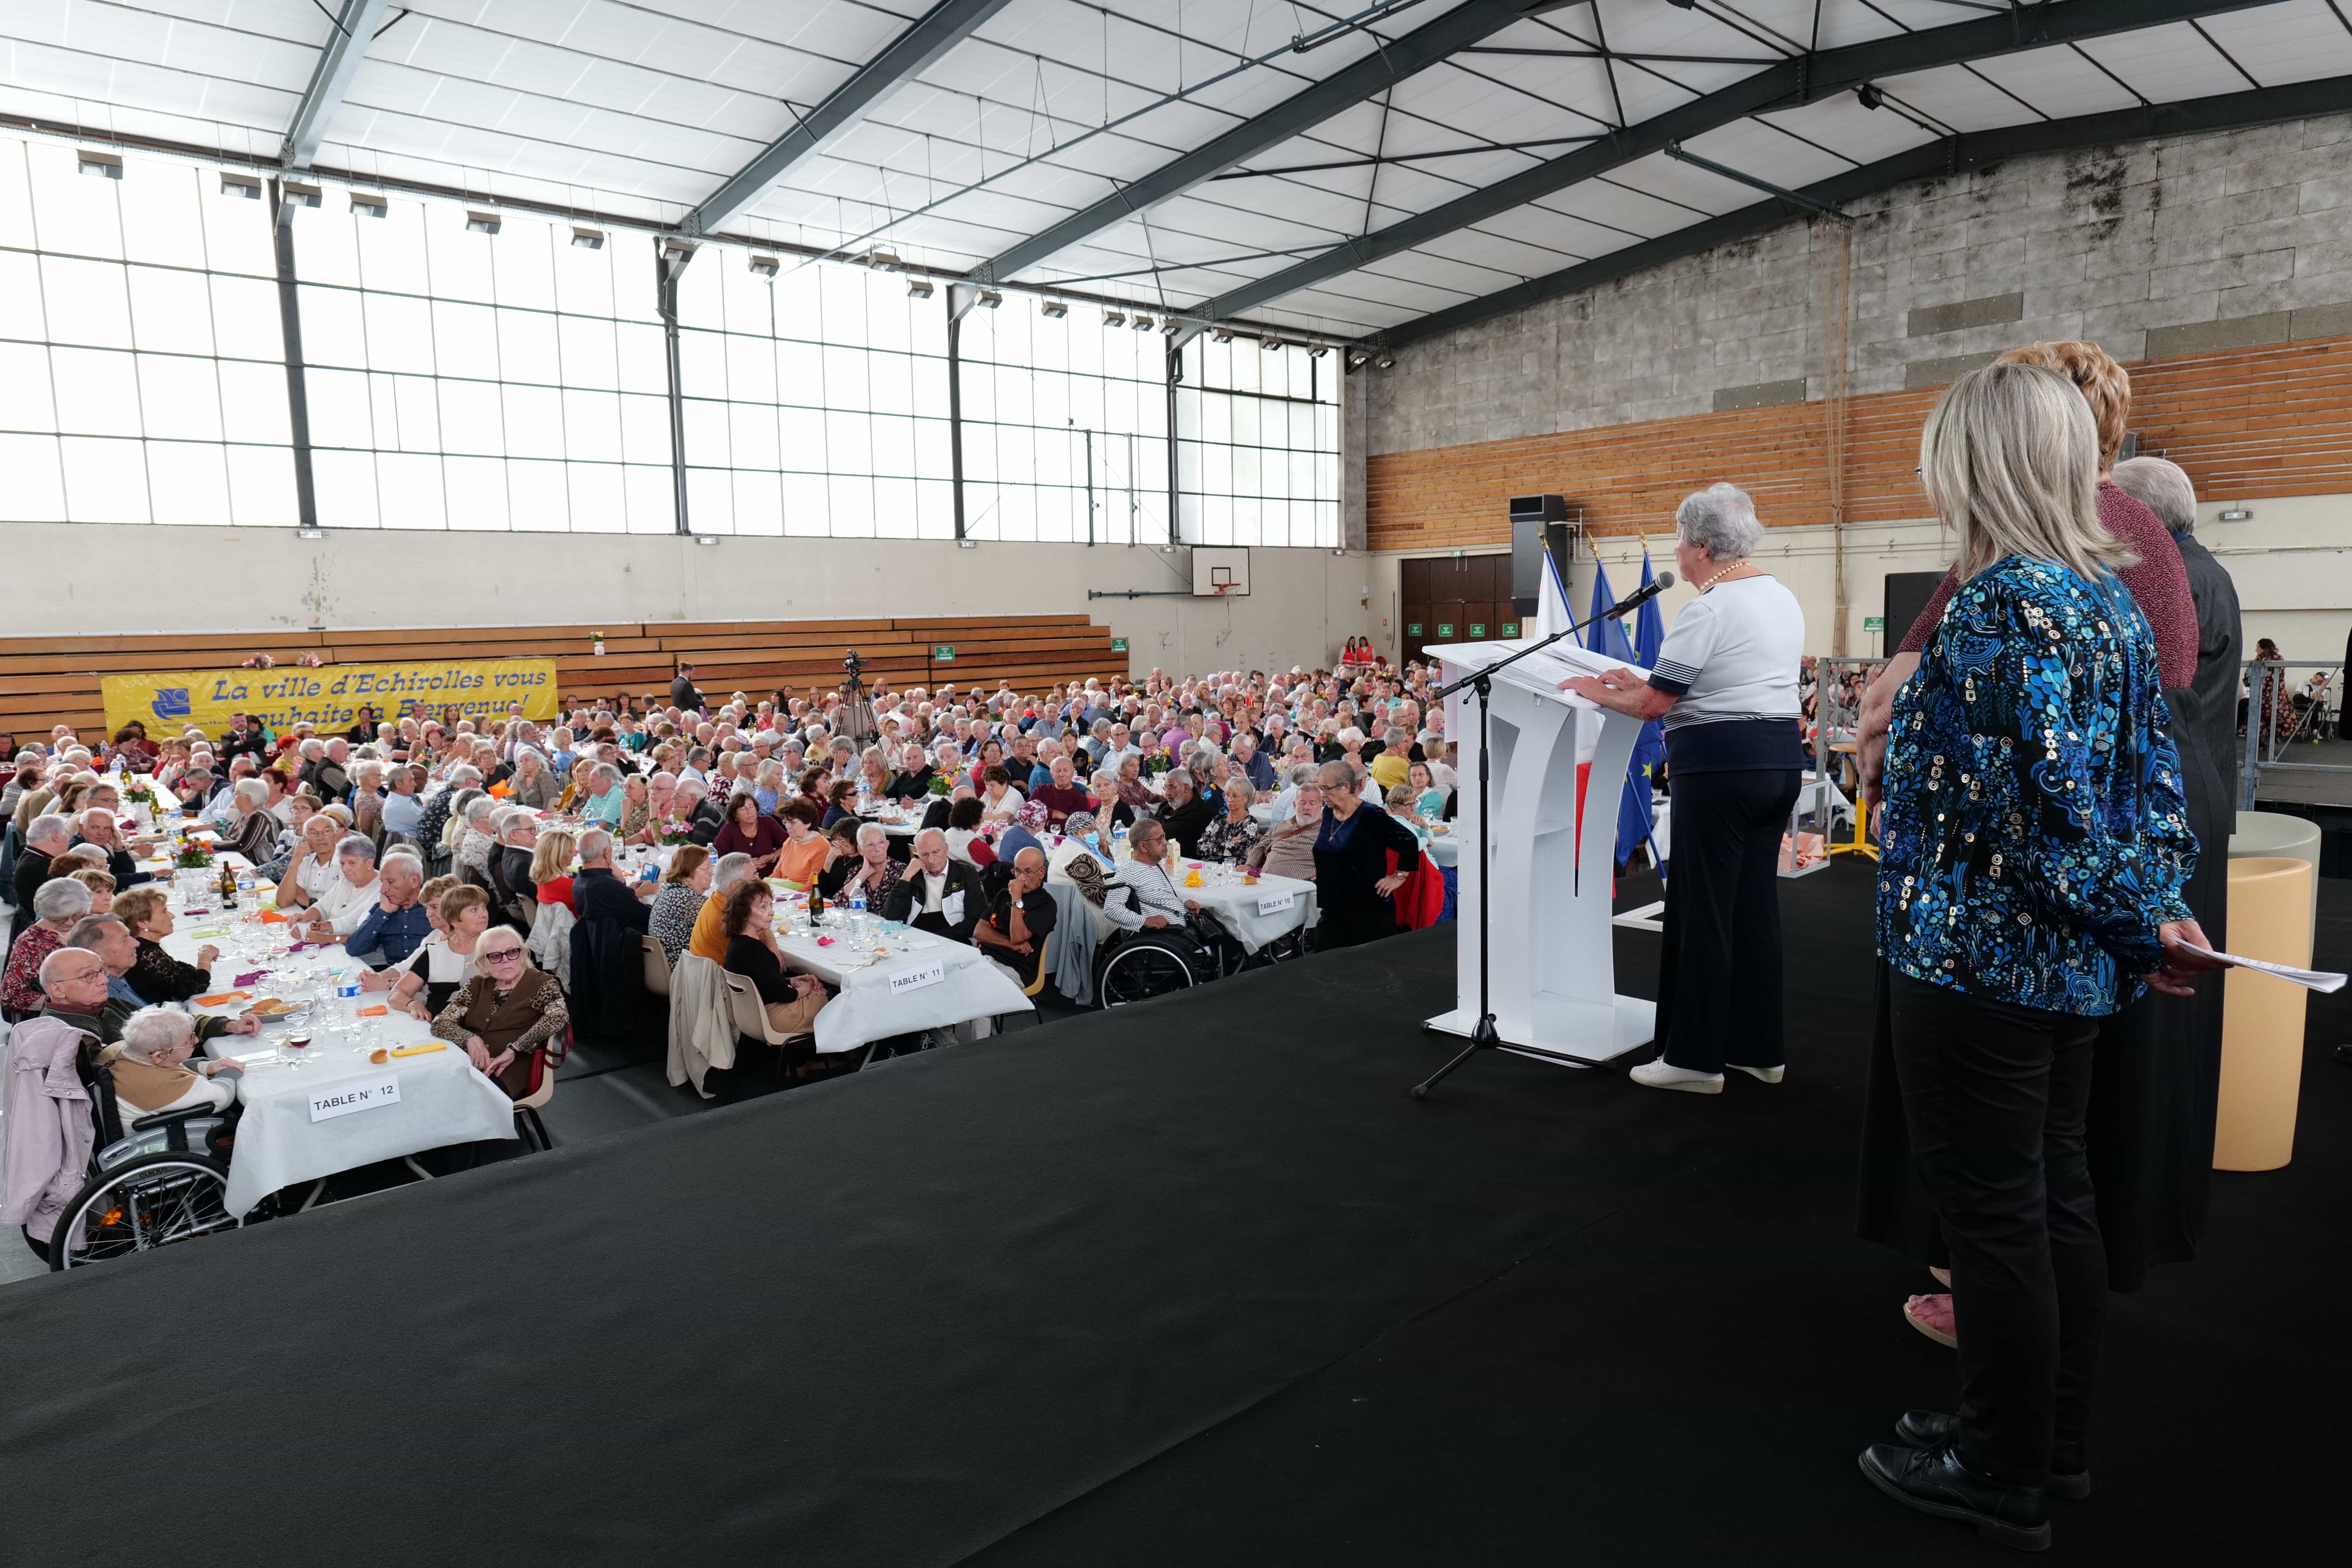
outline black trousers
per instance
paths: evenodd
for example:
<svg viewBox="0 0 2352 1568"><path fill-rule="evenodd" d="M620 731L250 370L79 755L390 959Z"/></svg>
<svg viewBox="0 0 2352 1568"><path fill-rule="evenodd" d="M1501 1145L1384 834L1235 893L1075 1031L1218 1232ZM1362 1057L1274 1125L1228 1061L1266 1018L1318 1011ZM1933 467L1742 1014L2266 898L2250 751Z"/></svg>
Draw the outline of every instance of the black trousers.
<svg viewBox="0 0 2352 1568"><path fill-rule="evenodd" d="M1782 944L1777 879L1779 847L1801 781L1795 768L1671 774L1672 832L1654 1037L1668 1065L1696 1071L1720 1073L1727 1062L1767 1068L1784 1065Z"/></svg>
<svg viewBox="0 0 2352 1568"><path fill-rule="evenodd" d="M1890 976L1893 1049L1917 1175L1948 1243L1959 1350L1961 1436L1970 1463L1999 1482L2042 1486L2056 1448L2067 1471L2082 1468L2095 1363L2107 1306L2107 1273L2085 1153L2084 1131L2099 1020L1993 1001L1895 973Z"/></svg>
<svg viewBox="0 0 2352 1568"><path fill-rule="evenodd" d="M1324 903L1317 930L1317 952L1328 952L1392 936L1397 931L1392 900L1376 895Z"/></svg>

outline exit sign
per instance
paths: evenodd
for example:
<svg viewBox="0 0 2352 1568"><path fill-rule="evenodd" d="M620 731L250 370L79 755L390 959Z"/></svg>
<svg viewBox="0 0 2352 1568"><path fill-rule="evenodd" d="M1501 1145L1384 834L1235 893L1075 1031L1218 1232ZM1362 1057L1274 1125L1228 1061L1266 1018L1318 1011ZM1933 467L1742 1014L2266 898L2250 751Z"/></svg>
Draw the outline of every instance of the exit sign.
<svg viewBox="0 0 2352 1568"><path fill-rule="evenodd" d="M1409 623L1407 627L1408 635L1417 637L1423 635L1423 623Z"/></svg>
<svg viewBox="0 0 2352 1568"><path fill-rule="evenodd" d="M956 650L954 645L933 645L931 656L934 662L954 662L956 656Z"/></svg>
<svg viewBox="0 0 2352 1568"><path fill-rule="evenodd" d="M1483 638L1486 635L1485 623L1470 623L1467 634L1474 638Z"/></svg>
<svg viewBox="0 0 2352 1568"><path fill-rule="evenodd" d="M1113 637L1110 642L1110 651L1117 653L1125 653L1129 651L1129 642L1127 638L1121 637Z"/></svg>
<svg viewBox="0 0 2352 1568"><path fill-rule="evenodd" d="M1501 636L1506 638L1517 638L1519 635L1519 623L1514 622L1503 622L1501 626Z"/></svg>
<svg viewBox="0 0 2352 1568"><path fill-rule="evenodd" d="M1450 637L1454 635L1454 629L1453 623L1439 623L1437 629L1437 635L1442 638Z"/></svg>
<svg viewBox="0 0 2352 1568"><path fill-rule="evenodd" d="M1885 616L1869 616L1865 618L1864 626L1866 631L1878 632L1883 632L1885 626Z"/></svg>

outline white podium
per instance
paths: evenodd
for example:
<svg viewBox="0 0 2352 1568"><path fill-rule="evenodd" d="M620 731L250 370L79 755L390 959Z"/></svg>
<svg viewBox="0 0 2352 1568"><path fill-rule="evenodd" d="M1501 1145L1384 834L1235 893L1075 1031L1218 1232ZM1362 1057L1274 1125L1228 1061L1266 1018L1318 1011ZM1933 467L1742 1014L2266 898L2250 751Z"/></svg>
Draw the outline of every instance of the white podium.
<svg viewBox="0 0 2352 1568"><path fill-rule="evenodd" d="M1637 1048L1654 1037L1654 1003L1615 993L1613 976L1612 889L1618 804L1641 722L1558 689L1559 679L1580 671L1546 649L1493 675L1489 793L1494 820L1482 859L1479 785L1481 725L1475 688L1452 698L1446 731L1458 748L1457 1006L1424 1024L1433 1031L1470 1037L1481 1015L1481 958L1501 1049L1568 1067L1604 1061ZM1495 641L1427 647L1449 684L1528 645ZM1589 765L1580 845L1578 800L1579 763ZM1479 919L1481 891L1488 900L1487 921Z"/></svg>

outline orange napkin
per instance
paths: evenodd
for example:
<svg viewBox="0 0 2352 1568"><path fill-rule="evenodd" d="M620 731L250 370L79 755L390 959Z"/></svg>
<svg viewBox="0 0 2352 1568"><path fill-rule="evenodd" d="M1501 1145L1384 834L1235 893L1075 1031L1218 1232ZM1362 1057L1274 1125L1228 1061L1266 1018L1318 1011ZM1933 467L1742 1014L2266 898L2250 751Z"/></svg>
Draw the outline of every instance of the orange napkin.
<svg viewBox="0 0 2352 1568"><path fill-rule="evenodd" d="M261 923L289 923L289 917L273 910L267 910L260 914Z"/></svg>
<svg viewBox="0 0 2352 1568"><path fill-rule="evenodd" d="M251 994L244 989L196 997L193 1000L196 1005L207 1007L219 1006L233 1002L250 1000Z"/></svg>
<svg viewBox="0 0 2352 1568"><path fill-rule="evenodd" d="M374 1017L387 1016L388 1006L382 1005L358 1009L355 1016L361 1017Z"/></svg>
<svg viewBox="0 0 2352 1568"><path fill-rule="evenodd" d="M445 1043L436 1042L391 1049L390 1054L394 1057L407 1057L441 1051L447 1048Z"/></svg>

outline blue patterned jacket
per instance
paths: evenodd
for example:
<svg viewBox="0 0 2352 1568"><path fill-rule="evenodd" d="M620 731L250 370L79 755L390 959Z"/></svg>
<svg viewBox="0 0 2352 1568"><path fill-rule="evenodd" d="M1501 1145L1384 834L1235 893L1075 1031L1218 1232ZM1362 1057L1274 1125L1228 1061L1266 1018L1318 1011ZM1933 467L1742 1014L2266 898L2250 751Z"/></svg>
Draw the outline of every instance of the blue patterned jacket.
<svg viewBox="0 0 2352 1568"><path fill-rule="evenodd" d="M2126 590L2110 574L2095 583L2057 563L2010 555L1956 591L1915 675L1895 696L1886 763L1876 929L1881 954L1901 973L1995 1000L2082 1016L2112 1014L2139 995L2142 974L2161 967L2159 922L2189 918L2181 893L2196 857L2150 630Z"/></svg>

